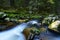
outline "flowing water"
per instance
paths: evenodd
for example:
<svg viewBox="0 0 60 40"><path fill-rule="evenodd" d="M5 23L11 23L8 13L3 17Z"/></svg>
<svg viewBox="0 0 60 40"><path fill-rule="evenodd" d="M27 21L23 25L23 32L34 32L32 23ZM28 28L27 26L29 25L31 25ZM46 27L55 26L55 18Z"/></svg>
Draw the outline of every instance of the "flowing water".
<svg viewBox="0 0 60 40"><path fill-rule="evenodd" d="M25 28L30 26L27 25L31 24L30 22L32 22L32 24L34 24L38 23L34 21L33 22L31 21L30 21L26 23L23 23L19 25L16 26L16 27L6 31L0 32L0 40L26 40L24 34L22 33ZM40 40L42 37L42 40L60 40L60 36L59 35L57 36L58 35L51 32L50 33L46 27L46 31L41 33L40 36Z"/></svg>
<svg viewBox="0 0 60 40"><path fill-rule="evenodd" d="M29 23L30 25L31 23L32 22L34 22L32 24L35 23L37 22L35 21L29 21L29 22L20 24L16 26L16 27L6 31L0 32L0 40L26 40L24 34L22 33L25 28L28 27Z"/></svg>
<svg viewBox="0 0 60 40"><path fill-rule="evenodd" d="M27 28L27 23L23 23L19 25L12 29L2 32L0 32L0 40L25 40L25 38L22 32L23 31L26 26Z"/></svg>
<svg viewBox="0 0 60 40"><path fill-rule="evenodd" d="M42 32L40 35L40 40L42 37L42 40L60 40L60 34L56 33L53 33L55 32L48 30L46 27L46 31Z"/></svg>

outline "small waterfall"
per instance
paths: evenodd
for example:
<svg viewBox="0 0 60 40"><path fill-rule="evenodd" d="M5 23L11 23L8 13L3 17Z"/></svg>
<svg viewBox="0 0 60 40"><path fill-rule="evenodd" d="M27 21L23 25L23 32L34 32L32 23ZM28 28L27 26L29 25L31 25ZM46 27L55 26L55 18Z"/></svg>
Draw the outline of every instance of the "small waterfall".
<svg viewBox="0 0 60 40"><path fill-rule="evenodd" d="M16 27L6 31L0 32L0 40L26 40L24 34L22 33L25 28L30 27L28 25L32 24L32 23L33 22L33 24L37 23L37 22L34 21L34 23L33 21L29 21L30 22L19 24L21 25L17 25Z"/></svg>
<svg viewBox="0 0 60 40"><path fill-rule="evenodd" d="M24 34L21 32L27 27L27 23L23 23L19 25L12 29L2 32L0 32L0 40L25 40Z"/></svg>
<svg viewBox="0 0 60 40"><path fill-rule="evenodd" d="M37 24L39 22L32 20L34 21L28 21L30 22L20 24L15 27L11 29L6 31L0 32L0 40L26 40L24 34L22 33L25 28L29 27L29 25ZM44 38L49 38L46 40L60 40L60 36L53 35L53 33L48 31L47 29L47 35L46 32L41 33L41 36L46 37ZM45 33L45 34L44 35L44 33ZM41 38L42 37L40 37L40 38Z"/></svg>

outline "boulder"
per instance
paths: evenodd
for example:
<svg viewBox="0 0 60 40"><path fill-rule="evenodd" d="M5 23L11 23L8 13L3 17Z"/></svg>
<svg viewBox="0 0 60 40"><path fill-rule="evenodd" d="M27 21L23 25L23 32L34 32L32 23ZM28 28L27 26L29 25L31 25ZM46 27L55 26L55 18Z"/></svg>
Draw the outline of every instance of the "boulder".
<svg viewBox="0 0 60 40"><path fill-rule="evenodd" d="M58 20L56 21L51 23L48 28L57 32L59 32L60 30L59 31L60 27L60 20Z"/></svg>

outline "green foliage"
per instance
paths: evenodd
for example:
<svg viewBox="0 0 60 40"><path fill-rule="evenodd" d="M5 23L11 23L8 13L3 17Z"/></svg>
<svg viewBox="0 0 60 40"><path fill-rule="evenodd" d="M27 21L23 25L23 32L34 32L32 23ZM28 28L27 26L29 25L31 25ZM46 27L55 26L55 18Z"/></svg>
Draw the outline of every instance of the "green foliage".
<svg viewBox="0 0 60 40"><path fill-rule="evenodd" d="M13 0L13 3L11 2L11 0L9 1L8 0L2 0L2 2L0 3L1 5L0 5L0 11L2 11L2 12L7 12L9 17L15 17L15 16L18 16L23 18L39 18L40 17L40 15L46 16L53 13L55 13L57 11L55 9L56 8L56 5L55 5L56 4L56 1L55 0ZM3 2L5 2L3 3ZM17 14L15 15L15 14ZM4 4L5 3L5 4ZM10 3L10 4L9 3ZM11 3L12 3L12 4ZM13 15L14 15L14 16Z"/></svg>

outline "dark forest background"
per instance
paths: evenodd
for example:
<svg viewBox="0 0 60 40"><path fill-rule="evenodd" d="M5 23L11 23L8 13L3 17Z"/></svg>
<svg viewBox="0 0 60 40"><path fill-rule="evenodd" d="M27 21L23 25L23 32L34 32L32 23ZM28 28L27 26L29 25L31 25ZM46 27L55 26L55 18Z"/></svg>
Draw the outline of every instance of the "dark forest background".
<svg viewBox="0 0 60 40"><path fill-rule="evenodd" d="M7 28L8 30L9 26L15 25L21 23L27 22L34 19L35 20L35 19L38 19L41 24L41 25L48 25L57 20L60 20L60 0L0 0L0 25L3 25L3 27L2 28L0 28L1 30L5 30ZM8 23L8 24L7 24ZM8 28L7 27L8 27Z"/></svg>
<svg viewBox="0 0 60 40"><path fill-rule="evenodd" d="M0 10L1 12L5 12L13 15L14 14L18 14L18 16L22 17L26 17L26 18L30 17L35 18L33 17L38 18L39 18L41 14L42 15L44 16L45 14L45 16L50 14L54 14L59 15L60 13L60 0L0 0Z"/></svg>

